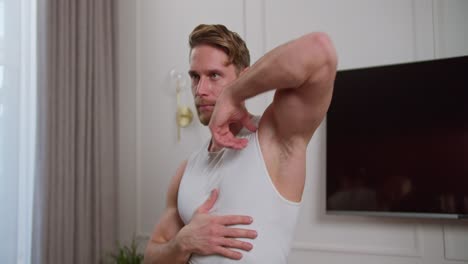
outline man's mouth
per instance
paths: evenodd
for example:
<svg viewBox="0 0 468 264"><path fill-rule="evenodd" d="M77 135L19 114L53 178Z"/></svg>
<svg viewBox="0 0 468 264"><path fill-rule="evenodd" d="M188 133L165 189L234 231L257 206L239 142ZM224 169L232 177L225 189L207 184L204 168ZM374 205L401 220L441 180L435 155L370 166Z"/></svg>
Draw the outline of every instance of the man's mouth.
<svg viewBox="0 0 468 264"><path fill-rule="evenodd" d="M204 112L209 111L213 111L214 107L214 104L201 104L196 107L200 110L198 111Z"/></svg>

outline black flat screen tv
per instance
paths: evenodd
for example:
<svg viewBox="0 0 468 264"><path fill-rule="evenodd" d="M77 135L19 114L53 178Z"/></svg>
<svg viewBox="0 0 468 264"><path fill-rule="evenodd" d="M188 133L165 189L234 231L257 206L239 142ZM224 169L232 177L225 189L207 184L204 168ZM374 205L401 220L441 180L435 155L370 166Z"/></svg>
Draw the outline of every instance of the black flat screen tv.
<svg viewBox="0 0 468 264"><path fill-rule="evenodd" d="M327 213L446 218L467 218L468 214L468 56L452 58L339 71L336 78L333 97L326 121L327 130L326 137L326 205Z"/></svg>

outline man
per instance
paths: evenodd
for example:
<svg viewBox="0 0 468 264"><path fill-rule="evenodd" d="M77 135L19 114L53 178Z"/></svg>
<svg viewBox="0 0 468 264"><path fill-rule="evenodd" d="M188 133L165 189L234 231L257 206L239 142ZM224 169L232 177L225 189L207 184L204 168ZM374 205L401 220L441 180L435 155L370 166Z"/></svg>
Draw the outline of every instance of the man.
<svg viewBox="0 0 468 264"><path fill-rule="evenodd" d="M167 208L156 226L145 252L145 263L285 263L288 255L305 182L306 148L314 132L324 118L331 100L337 62L336 54L330 39L324 33L311 33L273 49L249 69L249 54L244 42L237 34L220 25L198 25L190 35L190 71L192 89L199 118L202 124L209 126L213 138L179 167L171 182L167 197ZM276 89L273 101L265 111L261 118L250 116L244 105L245 100L272 89Z"/></svg>

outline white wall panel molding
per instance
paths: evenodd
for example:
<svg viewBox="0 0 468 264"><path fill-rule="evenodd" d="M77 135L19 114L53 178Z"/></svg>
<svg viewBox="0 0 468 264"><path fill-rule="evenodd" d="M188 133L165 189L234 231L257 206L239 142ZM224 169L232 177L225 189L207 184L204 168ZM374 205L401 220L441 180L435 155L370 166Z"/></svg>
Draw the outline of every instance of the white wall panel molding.
<svg viewBox="0 0 468 264"><path fill-rule="evenodd" d="M458 261L468 261L468 223L452 223L443 225L444 249L445 260Z"/></svg>
<svg viewBox="0 0 468 264"><path fill-rule="evenodd" d="M416 37L419 42L415 43L414 31L420 32L427 18L421 14L415 21L414 16L415 8L423 6L427 9L427 4L419 0L409 1L405 0L383 1L368 0L352 1L341 1L337 0L319 1L293 0L286 3L280 0L268 0L265 5L266 29L266 47L270 48L286 40L311 31L326 31L331 37L335 44L339 58L339 69L347 69L389 64L412 61L421 55L416 54L416 49L419 49L419 45L424 45L427 33ZM431 30L430 25L425 26Z"/></svg>
<svg viewBox="0 0 468 264"><path fill-rule="evenodd" d="M262 56L267 52L266 48L265 23L265 0L244 0L244 26L245 32L244 39L249 49L251 58L251 64L253 64ZM258 96L247 101L247 108L254 114L258 115L262 114L273 98L273 92L268 92Z"/></svg>
<svg viewBox="0 0 468 264"><path fill-rule="evenodd" d="M443 36L442 29L444 26L444 22L442 9L443 9L442 3L436 0L432 0L432 14L433 18L434 36L434 53L436 58L440 58L443 57L443 50L445 50L444 43L442 39Z"/></svg>
<svg viewBox="0 0 468 264"><path fill-rule="evenodd" d="M435 42L433 19L433 5L431 1L423 0L413 0L412 3L413 25L414 47L414 60L418 61L421 60L429 60L435 58Z"/></svg>
<svg viewBox="0 0 468 264"><path fill-rule="evenodd" d="M415 226L413 231L411 247L400 247L380 245L349 243L324 243L295 241L292 246L293 250L308 251L329 252L343 254L355 254L368 255L387 256L408 257L412 257L416 258L424 256L423 247L423 235L420 226ZM344 242L349 239L343 238ZM385 237L381 238L385 240Z"/></svg>
<svg viewBox="0 0 468 264"><path fill-rule="evenodd" d="M142 143L143 139L141 131L142 123L142 105L141 101L142 91L142 84L141 82L142 78L142 74L141 67L142 63L141 59L144 52L142 49L142 37L141 30L142 32L141 14L142 16L141 7L141 0L135 1L136 5L136 48L137 46L136 55L136 85L135 89L136 95L136 118L135 116L136 124L136 193L136 223L135 229L137 235L141 233L141 226L142 210L141 195L142 191L141 187L142 179L142 157L141 159L142 151Z"/></svg>
<svg viewBox="0 0 468 264"><path fill-rule="evenodd" d="M327 252L343 254L352 254L367 255L388 256L407 257L422 258L422 251L413 249L389 248L384 248L365 246L360 247L356 247L336 245L327 245L321 244L303 243L298 242L293 244L293 250Z"/></svg>
<svg viewBox="0 0 468 264"><path fill-rule="evenodd" d="M437 58L441 58L468 55L468 1L464 0L453 0L449 1L439 0L433 0L433 13L435 53Z"/></svg>
<svg viewBox="0 0 468 264"><path fill-rule="evenodd" d="M244 37L247 44L249 48L251 55L252 62L254 62L260 58L266 51L265 42L265 0L244 0L244 25L245 33Z"/></svg>

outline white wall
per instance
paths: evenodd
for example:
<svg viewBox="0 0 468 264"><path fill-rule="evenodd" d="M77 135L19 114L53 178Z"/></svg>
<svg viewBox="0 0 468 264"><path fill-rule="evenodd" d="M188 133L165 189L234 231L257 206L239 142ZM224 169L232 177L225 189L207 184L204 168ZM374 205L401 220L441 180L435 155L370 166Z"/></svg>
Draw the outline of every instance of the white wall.
<svg viewBox="0 0 468 264"><path fill-rule="evenodd" d="M135 234L143 238L148 236L163 210L167 186L179 163L209 135L207 130L196 122L182 131L182 140L178 143L176 137L175 110L175 95L168 73L173 67L185 73L188 68L188 33L199 23L223 23L243 36L249 45L254 60L276 45L310 31L326 31L332 36L339 55L339 68L344 69L462 55L468 55L468 1L386 0L296 0L292 1L270 0L219 1L213 0L176 0L172 1L140 0L135 1L119 0L120 8L119 30L120 80L120 209L121 240L126 240ZM308 149L307 180L301 217L299 221L290 263L416 263L439 264L468 263L468 223L454 221L335 216L325 214L325 126L321 125ZM271 93L250 101L247 105L257 113L261 113L271 98ZM188 88L182 97L185 104L193 105Z"/></svg>

